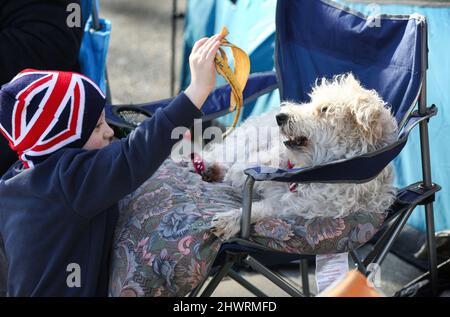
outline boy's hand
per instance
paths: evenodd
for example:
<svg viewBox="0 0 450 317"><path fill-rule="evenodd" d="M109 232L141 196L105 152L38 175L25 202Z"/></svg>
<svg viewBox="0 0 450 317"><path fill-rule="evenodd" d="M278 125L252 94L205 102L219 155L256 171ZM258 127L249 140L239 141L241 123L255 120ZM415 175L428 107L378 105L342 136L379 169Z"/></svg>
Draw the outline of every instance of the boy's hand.
<svg viewBox="0 0 450 317"><path fill-rule="evenodd" d="M191 83L185 91L185 93L198 109L200 109L210 93L214 89L216 82L215 64L214 59L218 49L221 44L222 36L218 34L208 38L204 38L199 40L195 43L189 58L191 75Z"/></svg>

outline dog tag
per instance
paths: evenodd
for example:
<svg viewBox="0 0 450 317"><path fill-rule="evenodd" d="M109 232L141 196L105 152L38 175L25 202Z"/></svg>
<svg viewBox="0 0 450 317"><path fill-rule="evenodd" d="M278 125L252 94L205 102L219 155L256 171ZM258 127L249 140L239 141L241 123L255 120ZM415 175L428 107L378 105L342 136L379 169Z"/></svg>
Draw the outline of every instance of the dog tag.
<svg viewBox="0 0 450 317"><path fill-rule="evenodd" d="M342 253L338 254L334 254L316 255L316 270L315 274L317 289L317 294L323 291L329 286L346 274L349 270L348 257L348 253Z"/></svg>

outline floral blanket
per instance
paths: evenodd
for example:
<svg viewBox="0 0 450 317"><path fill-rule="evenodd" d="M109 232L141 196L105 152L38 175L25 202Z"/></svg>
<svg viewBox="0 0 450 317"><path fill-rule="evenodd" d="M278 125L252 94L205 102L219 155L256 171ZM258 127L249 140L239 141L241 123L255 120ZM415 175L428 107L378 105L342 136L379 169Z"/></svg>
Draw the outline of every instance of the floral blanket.
<svg viewBox="0 0 450 317"><path fill-rule="evenodd" d="M240 208L242 204L242 192L225 184L203 182L199 176L171 161L167 160L153 176L136 191L123 199L119 205L121 215L117 226L111 266L109 296L185 296L199 284L208 274L219 250L222 241L210 232L210 222L215 213L228 211L232 208ZM337 219L323 218L308 220L301 217L287 218L267 218L253 225L251 232L251 240L277 251L300 254L313 254L345 252L364 244L377 232L384 220L385 215L367 214L360 213Z"/></svg>

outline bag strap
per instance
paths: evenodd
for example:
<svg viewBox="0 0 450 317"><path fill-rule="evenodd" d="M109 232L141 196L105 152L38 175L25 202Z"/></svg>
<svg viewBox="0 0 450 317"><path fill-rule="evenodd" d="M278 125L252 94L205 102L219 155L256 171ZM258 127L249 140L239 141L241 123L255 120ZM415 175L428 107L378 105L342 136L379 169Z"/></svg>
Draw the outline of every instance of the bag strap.
<svg viewBox="0 0 450 317"><path fill-rule="evenodd" d="M99 16L99 5L98 0L93 0L92 3L92 12L91 12L93 24L93 28L97 31L101 29L101 26Z"/></svg>

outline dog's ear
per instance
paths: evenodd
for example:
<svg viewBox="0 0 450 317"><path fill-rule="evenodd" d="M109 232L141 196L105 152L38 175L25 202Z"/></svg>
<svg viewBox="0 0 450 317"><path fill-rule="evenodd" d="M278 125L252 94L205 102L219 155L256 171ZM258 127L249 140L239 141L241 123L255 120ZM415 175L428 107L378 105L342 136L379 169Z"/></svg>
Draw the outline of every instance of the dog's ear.
<svg viewBox="0 0 450 317"><path fill-rule="evenodd" d="M382 108L380 108L380 105L375 105L370 102L366 97L359 97L353 106L351 112L353 119L356 123L359 129L362 133L368 140L372 144L373 144L382 137L383 130L383 126L381 117L382 113Z"/></svg>
<svg viewBox="0 0 450 317"><path fill-rule="evenodd" d="M349 91L352 93L350 111L353 120L356 124L358 129L370 144L374 144L382 138L386 117L389 117L389 110L385 108L385 103L374 90L365 90L360 84L352 75L349 75L344 78L344 85L347 86L345 91Z"/></svg>

